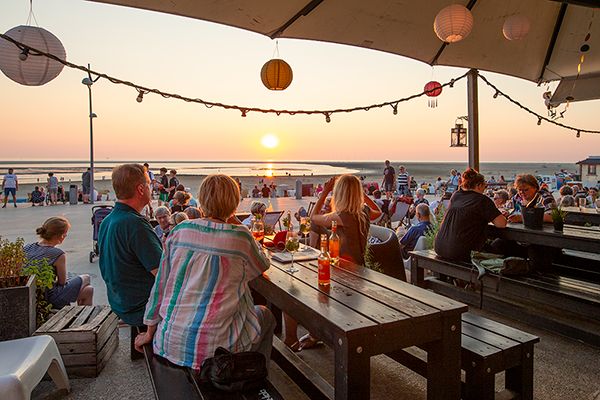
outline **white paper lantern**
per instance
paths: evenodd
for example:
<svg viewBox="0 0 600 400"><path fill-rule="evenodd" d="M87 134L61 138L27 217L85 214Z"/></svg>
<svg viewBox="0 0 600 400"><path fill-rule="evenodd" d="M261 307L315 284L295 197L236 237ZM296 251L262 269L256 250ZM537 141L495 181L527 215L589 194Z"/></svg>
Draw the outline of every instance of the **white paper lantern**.
<svg viewBox="0 0 600 400"><path fill-rule="evenodd" d="M473 17L471 12L464 6L457 4L452 4L442 9L436 16L434 22L434 30L439 39L447 43L453 43L465 39L470 33L473 26Z"/></svg>
<svg viewBox="0 0 600 400"><path fill-rule="evenodd" d="M520 15L514 15L507 18L504 23L502 31L506 39L511 40L519 40L523 38L528 34L530 27L530 21L526 16L518 14Z"/></svg>
<svg viewBox="0 0 600 400"><path fill-rule="evenodd" d="M30 54L26 57L22 56L22 51L14 44L4 39L0 39L0 70L9 78L14 81L23 85L32 86L38 86L43 85L57 77L63 69L64 65L45 56ZM30 26L18 26L7 31L6 35L18 41L31 47L54 55L63 60L66 60L66 52L62 44L58 38L48 31L42 28Z"/></svg>

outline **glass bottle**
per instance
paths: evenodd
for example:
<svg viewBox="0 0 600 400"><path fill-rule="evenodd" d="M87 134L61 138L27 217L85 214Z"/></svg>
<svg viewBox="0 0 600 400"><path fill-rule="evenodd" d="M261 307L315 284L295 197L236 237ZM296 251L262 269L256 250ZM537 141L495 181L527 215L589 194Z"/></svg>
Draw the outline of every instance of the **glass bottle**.
<svg viewBox="0 0 600 400"><path fill-rule="evenodd" d="M255 240L261 244L263 243L264 235L265 235L264 228L264 224L260 215L258 213L252 220L252 226L251 228L252 234Z"/></svg>
<svg viewBox="0 0 600 400"><path fill-rule="evenodd" d="M333 220L331 226L331 234L329 238L329 254L331 261L332 265L338 265L339 261L340 245L340 239L337 233L337 221Z"/></svg>
<svg viewBox="0 0 600 400"><path fill-rule="evenodd" d="M318 284L322 286L326 286L330 285L330 259L328 251L327 240L327 235L322 233L320 244L321 252L318 258Z"/></svg>

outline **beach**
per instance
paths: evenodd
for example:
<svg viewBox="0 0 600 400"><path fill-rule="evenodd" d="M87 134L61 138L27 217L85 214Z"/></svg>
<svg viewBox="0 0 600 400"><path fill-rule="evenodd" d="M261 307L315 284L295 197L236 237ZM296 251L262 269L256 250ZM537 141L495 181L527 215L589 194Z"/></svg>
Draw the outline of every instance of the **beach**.
<svg viewBox="0 0 600 400"><path fill-rule="evenodd" d="M177 176L181 183L193 193L196 193L203 178L210 173L225 173L240 179L243 188L250 192L255 185L261 187L263 183L288 186L294 190L297 179L306 184L322 184L331 177L343 173L351 173L364 178L364 182L375 182L381 184L384 165L383 161L325 161L281 162L243 161L228 162L218 161L211 162L177 161L149 161L151 171L158 175L160 167L179 170ZM81 175L89 164L83 161L0 161L0 175L9 168L14 168L20 180L18 198L26 198L26 193L30 193L36 185L45 186L48 172L54 172L60 183L67 191L70 184L81 185ZM561 170L572 172L579 171L575 163L511 163L481 163L481 172L488 180L493 176L496 180L501 176L510 181L518 174L527 173L538 175L553 175ZM467 167L467 163L453 162L405 162L392 160L391 165L397 170L400 165L404 165L410 175L414 177L418 184L433 183L440 177L446 182L452 168L462 171ZM112 167L120 163L144 161L122 161L118 162L99 162L95 164L94 186L101 193L112 190L110 178Z"/></svg>

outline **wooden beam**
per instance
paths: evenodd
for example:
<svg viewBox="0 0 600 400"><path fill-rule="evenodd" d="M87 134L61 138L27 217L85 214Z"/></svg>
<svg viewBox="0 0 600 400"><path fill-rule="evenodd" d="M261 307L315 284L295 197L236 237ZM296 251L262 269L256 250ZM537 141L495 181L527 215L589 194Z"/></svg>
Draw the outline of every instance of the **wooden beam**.
<svg viewBox="0 0 600 400"><path fill-rule="evenodd" d="M478 74L478 70L474 69L471 69L468 74L468 81L467 85L468 97L468 147L469 167L479 171L479 135L478 112L478 87L477 82Z"/></svg>

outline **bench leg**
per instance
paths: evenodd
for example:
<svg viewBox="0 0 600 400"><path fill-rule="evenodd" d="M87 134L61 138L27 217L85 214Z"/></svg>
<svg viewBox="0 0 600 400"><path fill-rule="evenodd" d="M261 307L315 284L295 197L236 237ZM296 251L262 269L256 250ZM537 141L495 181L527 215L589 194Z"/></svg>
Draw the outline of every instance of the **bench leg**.
<svg viewBox="0 0 600 400"><path fill-rule="evenodd" d="M521 365L507 370L506 372L505 387L510 390L519 394L521 399L526 400L533 400L533 345L530 345L523 348Z"/></svg>
<svg viewBox="0 0 600 400"><path fill-rule="evenodd" d="M461 326L460 313L453 316L449 316L443 319L442 332L442 338L435 342L431 343L426 346L427 354L427 400L458 400L461 395L460 391L461 387L460 373L461 345Z"/></svg>
<svg viewBox="0 0 600 400"><path fill-rule="evenodd" d="M418 267L418 260L414 257L411 256L411 282L412 284L421 287L425 286L424 285L424 269Z"/></svg>
<svg viewBox="0 0 600 400"><path fill-rule="evenodd" d="M335 393L334 397L336 400L357 399L370 399L370 357L365 355L360 345L353 344L349 344L346 338L341 338L336 341L335 356L335 376L334 381Z"/></svg>
<svg viewBox="0 0 600 400"><path fill-rule="evenodd" d="M478 365L465 371L465 382L463 394L463 400L494 400L495 396L495 374L487 372L485 367L481 365Z"/></svg>

